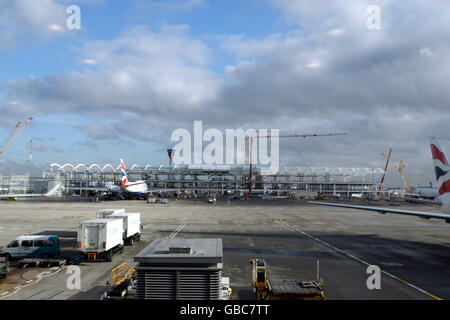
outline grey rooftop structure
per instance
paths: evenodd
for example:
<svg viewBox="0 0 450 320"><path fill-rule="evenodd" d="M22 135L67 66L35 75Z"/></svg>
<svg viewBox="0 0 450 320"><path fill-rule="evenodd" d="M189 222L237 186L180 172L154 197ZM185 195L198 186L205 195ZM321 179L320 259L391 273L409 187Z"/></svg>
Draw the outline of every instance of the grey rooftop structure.
<svg viewBox="0 0 450 320"><path fill-rule="evenodd" d="M223 256L222 239L208 239L186 238L174 238L172 239L160 239L154 240L151 244L141 251L138 255L134 257L134 261L140 263L140 266L149 265L169 264L186 265L200 264L205 265L212 265L216 266L218 263L222 263Z"/></svg>
<svg viewBox="0 0 450 320"><path fill-rule="evenodd" d="M139 253L133 260L139 263L136 267L137 278L136 285L136 299L141 300L216 300L220 298L222 280L221 276L223 256L222 239L172 238L174 239L157 239Z"/></svg>

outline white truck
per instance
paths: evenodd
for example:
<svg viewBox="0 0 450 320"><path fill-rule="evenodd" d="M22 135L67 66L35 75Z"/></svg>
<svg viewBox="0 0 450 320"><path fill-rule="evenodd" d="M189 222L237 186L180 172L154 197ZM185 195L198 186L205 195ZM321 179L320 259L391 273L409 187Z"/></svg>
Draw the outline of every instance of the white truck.
<svg viewBox="0 0 450 320"><path fill-rule="evenodd" d="M119 219L102 219L99 218L95 219L82 221L79 226L77 239L79 248L83 254L86 260L102 260L111 261L114 253L123 251L123 222Z"/></svg>
<svg viewBox="0 0 450 320"><path fill-rule="evenodd" d="M96 216L98 218L105 218L109 215L110 215L114 213L125 213L125 209L101 209L103 210L98 210Z"/></svg>
<svg viewBox="0 0 450 320"><path fill-rule="evenodd" d="M129 245L133 245L135 241L139 241L141 233L141 224L140 213L135 213L115 212L105 217L108 219L119 219L123 221L123 231L124 229L123 237L124 243Z"/></svg>

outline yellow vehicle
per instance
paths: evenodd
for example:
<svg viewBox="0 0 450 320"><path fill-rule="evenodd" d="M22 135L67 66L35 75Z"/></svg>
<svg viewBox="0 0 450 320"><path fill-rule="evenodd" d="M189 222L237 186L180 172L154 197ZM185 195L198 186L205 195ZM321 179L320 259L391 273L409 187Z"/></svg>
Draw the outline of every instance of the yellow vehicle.
<svg viewBox="0 0 450 320"><path fill-rule="evenodd" d="M131 291L136 281L136 272L134 268L128 268L126 261L115 268L111 272L111 278L110 287L105 294L103 298L107 300L122 299L132 298Z"/></svg>
<svg viewBox="0 0 450 320"><path fill-rule="evenodd" d="M252 272L252 283L253 291L257 296L258 300L325 300L325 296L323 290L323 284L319 279L315 280L302 281L292 280L270 281L267 277L267 266L264 259L250 259L250 263L253 265Z"/></svg>

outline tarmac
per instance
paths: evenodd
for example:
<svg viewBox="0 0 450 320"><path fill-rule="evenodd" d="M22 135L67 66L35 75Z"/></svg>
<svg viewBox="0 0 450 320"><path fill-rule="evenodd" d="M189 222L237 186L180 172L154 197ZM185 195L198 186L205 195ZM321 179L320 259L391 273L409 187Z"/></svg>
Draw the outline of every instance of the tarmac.
<svg viewBox="0 0 450 320"><path fill-rule="evenodd" d="M367 211L312 205L304 201L284 200L218 200L215 207L204 200L181 200L169 199L168 204L156 203L150 204L143 201L124 201L90 202L47 200L15 201L0 201L0 247L7 245L12 239L25 234L58 234L61 239L62 254L79 267L81 279L80 288L73 287L71 280L74 271L69 264L64 267L12 269L7 278L0 280L0 299L25 300L99 300L107 288L112 269L123 262L133 267L133 257L154 240L164 238L221 238L223 242L223 275L230 278L233 300L252 300L256 298L251 289L251 258L264 258L267 262L269 279L280 280L312 280L316 278L317 260L320 264L320 277L324 283L326 299L331 300L421 300L450 299L450 225L440 220L426 220L415 217L391 214L383 215ZM126 246L123 253L114 255L112 262L87 262L74 260L79 254L76 244L79 221L95 217L97 209L123 208L128 212L140 212L143 228L141 240L132 246ZM408 203L395 208L439 212L436 208L426 205ZM373 288L373 274L369 266L377 266L381 269L380 288ZM391 206L389 202L365 203L365 205Z"/></svg>

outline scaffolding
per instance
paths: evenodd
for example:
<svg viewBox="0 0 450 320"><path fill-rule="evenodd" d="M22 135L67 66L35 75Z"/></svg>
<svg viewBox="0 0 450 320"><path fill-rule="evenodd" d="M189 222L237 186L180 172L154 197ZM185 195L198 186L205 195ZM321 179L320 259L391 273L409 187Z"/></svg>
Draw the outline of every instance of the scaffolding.
<svg viewBox="0 0 450 320"><path fill-rule="evenodd" d="M281 167L277 174L273 174L268 168L254 166L252 174L252 185L254 193L265 193L280 196L286 196L296 192L303 191L324 194L343 194L349 196L354 193L370 192L378 190L379 182L384 170L379 168L341 168L319 167ZM147 181L148 189L156 193L165 192L183 193L209 196L213 194L222 195L231 194L237 192L249 192L249 166L210 165L162 166L153 166L149 165L141 166L134 164L127 171L129 181L142 180ZM111 184L120 185L121 172L120 166L114 167L110 164L101 166L97 164L62 164L52 163L49 170L44 171L44 179L56 179L64 185L65 189L76 193L91 188L101 188Z"/></svg>
<svg viewBox="0 0 450 320"><path fill-rule="evenodd" d="M12 176L0 176L0 194L19 194L32 193L34 188L32 183L30 183L31 178L27 175L16 175Z"/></svg>

